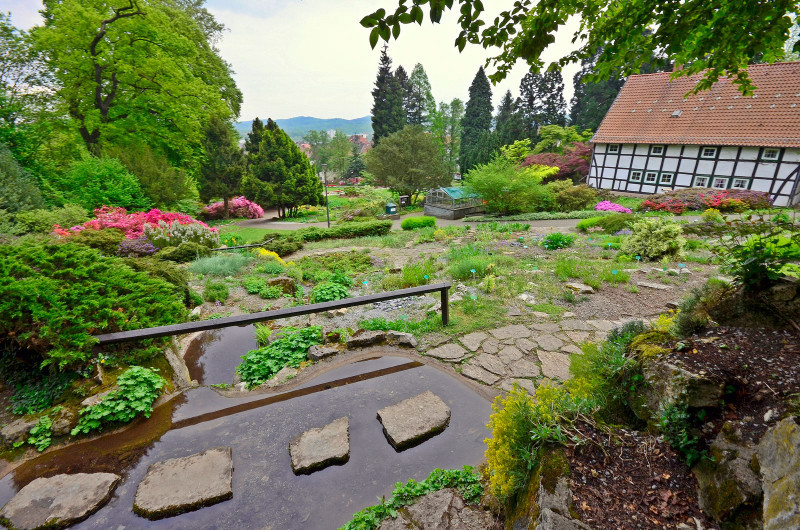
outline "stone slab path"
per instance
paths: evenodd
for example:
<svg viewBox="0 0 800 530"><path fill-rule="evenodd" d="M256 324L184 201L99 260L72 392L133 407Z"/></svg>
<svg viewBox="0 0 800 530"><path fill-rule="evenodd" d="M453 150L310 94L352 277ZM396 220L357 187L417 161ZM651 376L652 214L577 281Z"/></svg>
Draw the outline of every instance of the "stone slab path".
<svg viewBox="0 0 800 530"><path fill-rule="evenodd" d="M348 417L342 417L321 428L317 428L306 431L292 441L289 445L289 450L291 458L291 465L295 474L308 474L332 465L338 465L346 463L349 459L350 453L349 428L349 421Z"/></svg>
<svg viewBox="0 0 800 530"><path fill-rule="evenodd" d="M451 417L451 410L439 397L430 391L420 394L379 410L377 416L383 427L384 432L388 441L398 452L423 442L446 429Z"/></svg>

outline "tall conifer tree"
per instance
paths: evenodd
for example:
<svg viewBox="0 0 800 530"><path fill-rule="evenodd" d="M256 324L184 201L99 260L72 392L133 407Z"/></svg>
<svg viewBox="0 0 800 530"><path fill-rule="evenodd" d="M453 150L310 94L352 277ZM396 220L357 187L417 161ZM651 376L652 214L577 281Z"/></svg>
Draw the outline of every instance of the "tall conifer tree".
<svg viewBox="0 0 800 530"><path fill-rule="evenodd" d="M566 102L563 95L564 87L563 78L560 71L549 71L542 74L527 73L523 78L520 85L520 108L528 136L534 140L537 136L537 130L540 125L557 125L564 126L566 121Z"/></svg>
<svg viewBox="0 0 800 530"><path fill-rule="evenodd" d="M387 52L388 47L384 46L382 50L375 87L372 92L374 100L372 112L373 143L377 145L380 139L400 130L405 126L406 118L403 103L403 90L397 78L392 72L392 62Z"/></svg>
<svg viewBox="0 0 800 530"><path fill-rule="evenodd" d="M524 123L521 115L518 110L517 103L514 99L510 90L507 91L498 107L495 119L495 131L499 145L509 145L518 140L525 138Z"/></svg>
<svg viewBox="0 0 800 530"><path fill-rule="evenodd" d="M432 94L431 86L427 75L422 65L418 62L412 71L409 81L409 95L407 113L407 120L409 124L420 125L425 126L427 130L430 130L432 116L436 111L436 105L435 100Z"/></svg>
<svg viewBox="0 0 800 530"><path fill-rule="evenodd" d="M478 164L488 162L488 158L484 159L484 149L479 149L479 144L485 133L489 133L492 125L492 114L493 108L491 100L492 96L491 88L483 67L480 67L469 89L469 98L466 105L465 113L462 123L461 147L459 160L460 170L465 173Z"/></svg>

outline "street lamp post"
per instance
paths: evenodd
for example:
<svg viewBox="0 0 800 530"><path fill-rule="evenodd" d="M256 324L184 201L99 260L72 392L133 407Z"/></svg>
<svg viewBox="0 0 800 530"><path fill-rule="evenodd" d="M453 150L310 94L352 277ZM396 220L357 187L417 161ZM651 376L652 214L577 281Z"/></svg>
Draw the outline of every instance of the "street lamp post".
<svg viewBox="0 0 800 530"><path fill-rule="evenodd" d="M325 191L326 214L327 218L327 227L330 228L330 221L329 208L328 199L327 180L326 176L327 164L322 164L321 167L322 167L324 183Z"/></svg>

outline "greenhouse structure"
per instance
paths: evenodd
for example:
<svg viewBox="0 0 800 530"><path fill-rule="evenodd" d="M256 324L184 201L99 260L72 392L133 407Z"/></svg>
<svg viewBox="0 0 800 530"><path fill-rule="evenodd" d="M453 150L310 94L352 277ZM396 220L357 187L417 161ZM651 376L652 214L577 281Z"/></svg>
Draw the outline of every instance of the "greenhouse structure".
<svg viewBox="0 0 800 530"><path fill-rule="evenodd" d="M444 219L460 219L466 216L485 212L484 202L479 196L462 187L439 187L441 188L429 190L426 195L424 209L424 214Z"/></svg>

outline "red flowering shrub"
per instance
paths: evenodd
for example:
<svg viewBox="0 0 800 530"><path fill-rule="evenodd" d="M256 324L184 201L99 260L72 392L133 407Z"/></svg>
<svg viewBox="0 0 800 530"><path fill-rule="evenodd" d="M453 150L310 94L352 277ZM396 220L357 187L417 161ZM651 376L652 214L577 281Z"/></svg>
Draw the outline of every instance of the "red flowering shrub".
<svg viewBox="0 0 800 530"><path fill-rule="evenodd" d="M577 142L562 155L555 153L542 153L535 155L528 155L520 166L524 167L532 165L541 165L559 168L559 172L546 180L553 181L571 178L576 181L581 180L587 176L589 171L589 163L591 156L591 149L588 144Z"/></svg>
<svg viewBox="0 0 800 530"><path fill-rule="evenodd" d="M211 232L217 232L217 228L210 228L204 223L195 219L188 215L174 212L163 212L157 209L153 209L147 212L141 212L127 213L126 208L118 207L105 206L94 210L95 218L86 222L81 226L74 226L67 230L55 225L53 233L62 237L66 237L81 230L88 229L100 230L108 228L114 228L122 231L127 239L138 239L144 235L144 225L149 224L155 227L159 226L159 222L164 221L168 226L177 223L183 225L197 224L207 229Z"/></svg>
<svg viewBox="0 0 800 530"><path fill-rule="evenodd" d="M704 188L690 188L688 189L673 190L660 194L652 195L640 205L640 210L647 210L665 211L679 215L685 211L702 211L710 208L714 208L722 212L742 212L748 209L760 209L772 207L772 200L767 193L748 190L719 190Z"/></svg>
<svg viewBox="0 0 800 530"><path fill-rule="evenodd" d="M237 218L243 218L254 219L262 217L265 214L263 208L257 204L248 200L243 195L229 200L228 205L230 217ZM219 201L206 206L201 211L202 218L213 219L220 219L224 217L224 201Z"/></svg>

